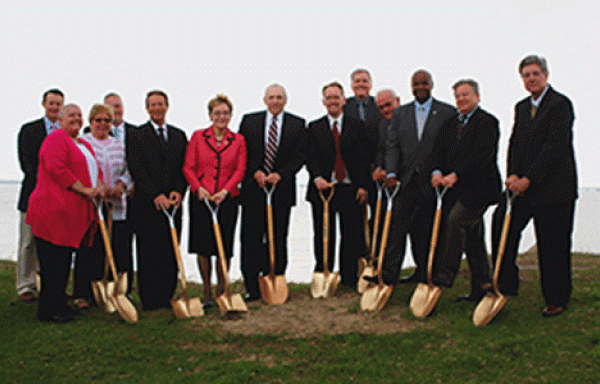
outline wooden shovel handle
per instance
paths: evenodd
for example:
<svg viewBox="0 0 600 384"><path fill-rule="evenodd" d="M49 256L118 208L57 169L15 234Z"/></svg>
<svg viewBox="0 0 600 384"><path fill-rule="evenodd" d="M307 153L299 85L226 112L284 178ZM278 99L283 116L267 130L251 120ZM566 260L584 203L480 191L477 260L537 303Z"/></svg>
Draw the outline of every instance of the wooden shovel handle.
<svg viewBox="0 0 600 384"><path fill-rule="evenodd" d="M269 275L272 279L275 275L275 240L274 236L273 215L273 209L272 205L268 204L267 207L267 217L268 229L269 249L269 253L270 271Z"/></svg>
<svg viewBox="0 0 600 384"><path fill-rule="evenodd" d="M222 277L224 285L224 291L225 297L230 298L230 291L227 264L225 260L225 253L222 238L220 227L218 223L213 223L213 227L216 241L218 249L218 256L221 267Z"/></svg>
<svg viewBox="0 0 600 384"><path fill-rule="evenodd" d="M187 289L185 276L182 263L182 258L178 240L177 235L176 228L172 227L171 226L170 230L172 241L173 246L175 254L182 287L182 296L185 302L187 300Z"/></svg>
<svg viewBox="0 0 600 384"><path fill-rule="evenodd" d="M427 277L428 282L429 286L433 286L432 278L434 257L437 244L439 230L441 219L442 209L438 208L435 213L434 222L431 239L429 254L428 258Z"/></svg>
<svg viewBox="0 0 600 384"><path fill-rule="evenodd" d="M118 282L118 278L113 256L112 249L110 241L108 237L108 232L104 220L100 218L100 222L99 224L104 244L105 247L106 257L112 273L115 284ZM118 292L115 288L113 296L116 297Z"/></svg>
<svg viewBox="0 0 600 384"><path fill-rule="evenodd" d="M372 262L374 261L376 252L377 239L379 232L379 222L380 222L382 202L379 198L376 203L375 214L372 242L371 243L371 248L369 256L369 261Z"/></svg>
<svg viewBox="0 0 600 384"><path fill-rule="evenodd" d="M328 265L328 258L329 236L329 203L333 197L334 191L334 184L330 183L331 190L329 195L326 199L322 193L323 192L319 190L320 197L323 202L323 252L324 274L326 279L330 273Z"/></svg>

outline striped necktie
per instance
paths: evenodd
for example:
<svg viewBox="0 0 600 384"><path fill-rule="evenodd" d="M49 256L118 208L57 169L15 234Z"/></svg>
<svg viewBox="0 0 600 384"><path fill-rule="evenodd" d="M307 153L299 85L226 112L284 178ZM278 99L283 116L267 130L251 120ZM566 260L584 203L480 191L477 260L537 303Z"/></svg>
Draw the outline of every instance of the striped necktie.
<svg viewBox="0 0 600 384"><path fill-rule="evenodd" d="M536 106L532 104L531 111L531 118L533 119L535 116L537 111L537 107Z"/></svg>
<svg viewBox="0 0 600 384"><path fill-rule="evenodd" d="M273 117L268 133L268 139L265 154L264 166L267 172L270 173L273 171L276 157L277 153L277 134L278 130L276 116Z"/></svg>

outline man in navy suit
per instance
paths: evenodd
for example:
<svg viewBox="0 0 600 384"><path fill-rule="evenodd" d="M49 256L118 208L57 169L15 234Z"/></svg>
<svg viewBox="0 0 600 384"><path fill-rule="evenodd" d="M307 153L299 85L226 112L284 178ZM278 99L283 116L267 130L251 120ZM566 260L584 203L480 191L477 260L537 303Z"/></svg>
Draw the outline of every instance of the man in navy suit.
<svg viewBox="0 0 600 384"><path fill-rule="evenodd" d="M467 256L472 277L472 295L465 300L477 301L482 298L485 290L491 288L490 269L483 234L483 215L488 206L497 202L500 195L501 184L499 171L497 165L497 152L499 136L499 122L495 117L479 107L479 87L477 82L469 79L456 82L453 87L456 103L459 113L445 123L439 132L435 141L430 160L432 173L431 184L434 188L449 188L444 200L440 234L434 266L433 283L438 286L451 287L458 272L463 249L467 248Z"/></svg>
<svg viewBox="0 0 600 384"><path fill-rule="evenodd" d="M43 118L28 123L23 125L18 135L18 153L20 166L24 174L22 182L18 208L20 212L20 233L17 257L16 278L16 286L17 294L22 301L30 302L35 300L35 275L39 268L34 238L29 225L25 223L25 215L27 210L29 198L34 189L36 184L39 159L39 153L42 143L49 133L59 128L58 116L64 102L64 95L59 89L50 89L43 94L42 105L46 111Z"/></svg>
<svg viewBox="0 0 600 384"><path fill-rule="evenodd" d="M187 182L183 174L183 167L187 143L187 139L184 131L166 123L166 115L169 105L167 95L162 91L155 90L148 93L146 99L146 109L151 119L130 134L127 159L130 172L136 184L130 211L137 238L138 254L138 290L144 311L170 307L170 303L176 287L177 269L174 251L168 221L162 210L169 210L173 202L179 208L187 188ZM174 219L178 237L181 232L181 209L178 209Z"/></svg>
<svg viewBox="0 0 600 384"><path fill-rule="evenodd" d="M532 95L516 103L514 125L509 143L506 186L509 191L516 194L503 262L500 275L500 289L503 294L517 295L519 282L516 260L521 233L532 217L535 228L542 292L546 306L541 314L545 317L560 315L566 308L570 298L572 289L571 249L575 201L577 197L577 175L573 144L573 131L574 113L571 101L564 95L554 90L547 82L549 72L545 58L530 54L519 63L519 73L526 89ZM494 212L492 227L493 237L493 259L495 260L506 205L503 201Z"/></svg>
<svg viewBox="0 0 600 384"><path fill-rule="evenodd" d="M343 113L343 106L345 102L342 86L335 81L323 87L323 103L327 110L327 115L310 123L308 129L308 141L306 161L310 176L307 200L311 203L313 215L314 247L316 261L315 272L323 272L323 203L319 196L318 191L328 194L331 182L335 183L335 190L330 206L329 270L333 270L335 249L335 212L339 212L341 224L341 240L339 266L342 284L349 287L355 287L357 280L358 258L365 255L365 240L362 228L363 222L362 213L368 197L367 187L370 182L369 158L364 146L367 139L363 121L355 119Z"/></svg>
<svg viewBox="0 0 600 384"><path fill-rule="evenodd" d="M260 272L264 275L269 274L266 210L266 195L262 187L274 188L272 199L275 245L275 275L284 275L288 259L287 241L291 208L296 205L296 174L303 165L306 130L304 119L283 110L288 99L285 90L280 84L274 84L266 88L264 100L268 110L244 115L241 122L239 132L246 139L247 157L247 168L241 191L242 211L241 244L241 266L247 293L246 301L252 301L260 298L258 279Z"/></svg>
<svg viewBox="0 0 600 384"><path fill-rule="evenodd" d="M431 75L426 70L418 70L412 75L411 84L415 100L394 110L388 130L388 139L386 149L386 186L392 188L400 181L402 189L395 199L392 216L392 223L383 268L383 280L388 286L397 283L405 253L406 235L410 232L413 257L418 269L407 281L425 281L425 272L427 268L427 259L435 201L433 189L430 184L430 178L426 166L436 137L441 126L456 113L455 107L432 98L433 81Z"/></svg>

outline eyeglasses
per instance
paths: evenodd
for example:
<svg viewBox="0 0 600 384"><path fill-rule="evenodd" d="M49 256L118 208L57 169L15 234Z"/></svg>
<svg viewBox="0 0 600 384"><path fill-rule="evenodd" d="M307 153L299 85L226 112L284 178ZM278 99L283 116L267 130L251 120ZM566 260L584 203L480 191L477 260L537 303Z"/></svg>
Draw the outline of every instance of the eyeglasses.
<svg viewBox="0 0 600 384"><path fill-rule="evenodd" d="M112 122L112 120L108 118L96 118L92 120L97 123L103 122L108 123Z"/></svg>

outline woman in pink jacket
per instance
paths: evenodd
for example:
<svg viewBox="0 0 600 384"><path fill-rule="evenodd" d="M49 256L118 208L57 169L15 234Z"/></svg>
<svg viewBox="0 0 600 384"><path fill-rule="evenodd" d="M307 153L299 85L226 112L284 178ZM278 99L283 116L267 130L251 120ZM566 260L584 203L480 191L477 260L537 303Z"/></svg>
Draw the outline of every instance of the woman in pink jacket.
<svg viewBox="0 0 600 384"><path fill-rule="evenodd" d="M81 110L76 104L70 104L63 107L59 114L60 129L48 135L41 147L36 187L30 198L25 221L30 225L35 238L40 267L41 285L37 318L42 321L65 322L72 320L75 311L68 306L65 291L68 280L72 256L72 252L83 244L91 244L96 229L97 219L96 209L90 199L105 196L106 190L102 180L102 173L94 156L94 152L89 144L76 138L83 122Z"/></svg>
<svg viewBox="0 0 600 384"><path fill-rule="evenodd" d="M190 212L189 253L198 253L198 262L204 285L204 308L212 307L212 297L210 281L212 269L210 255L217 255L217 250L210 213L203 200L207 197L213 196L213 203L219 205L218 217L221 228L228 269L233 250L233 241L238 212L238 203L236 197L240 194L239 185L243 179L246 168L246 147L244 137L227 129L231 119L232 105L229 99L223 95L218 95L208 103L209 116L214 125L206 129L197 130L192 136L187 148L183 172L190 186ZM221 294L223 288L220 283L217 288L217 295ZM221 273L219 263L217 263L217 273Z"/></svg>

